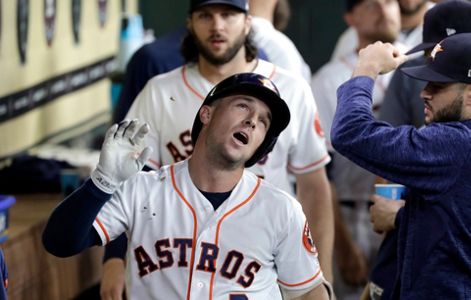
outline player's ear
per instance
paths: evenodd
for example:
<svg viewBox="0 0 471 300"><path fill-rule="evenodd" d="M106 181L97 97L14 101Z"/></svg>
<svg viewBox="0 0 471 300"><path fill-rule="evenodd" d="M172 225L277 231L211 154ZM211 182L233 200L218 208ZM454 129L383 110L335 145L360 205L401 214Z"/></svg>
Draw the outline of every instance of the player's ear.
<svg viewBox="0 0 471 300"><path fill-rule="evenodd" d="M207 105L204 105L200 108L199 112L200 122L201 120L202 124L208 124L211 118L212 114L212 107Z"/></svg>
<svg viewBox="0 0 471 300"><path fill-rule="evenodd" d="M463 95L464 104L464 108L468 111L469 111L469 115L471 116L471 84L465 84ZM471 73L471 68L470 71Z"/></svg>
<svg viewBox="0 0 471 300"><path fill-rule="evenodd" d="M192 24L191 15L189 15L186 19L186 26L187 30L192 31Z"/></svg>
<svg viewBox="0 0 471 300"><path fill-rule="evenodd" d="M251 29L252 23L252 16L248 14L246 15L245 26L245 35L247 36L249 33Z"/></svg>
<svg viewBox="0 0 471 300"><path fill-rule="evenodd" d="M348 12L344 14L343 17L346 24L351 27L355 25L353 14L350 12Z"/></svg>

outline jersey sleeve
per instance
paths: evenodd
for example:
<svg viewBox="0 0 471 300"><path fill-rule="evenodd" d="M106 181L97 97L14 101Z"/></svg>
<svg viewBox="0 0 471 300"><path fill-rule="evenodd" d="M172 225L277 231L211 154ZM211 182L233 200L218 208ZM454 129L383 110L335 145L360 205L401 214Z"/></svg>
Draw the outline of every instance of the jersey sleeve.
<svg viewBox="0 0 471 300"><path fill-rule="evenodd" d="M160 111L157 106L159 96L156 88L153 83L155 81L151 78L148 82L142 91L141 91L132 105L125 119L138 119L142 122L146 122L149 126L150 130L145 139L145 144L153 148L151 156L147 164L153 169L158 169L161 165L161 156L159 144L160 144L160 128L158 120L162 120L159 115Z"/></svg>
<svg viewBox="0 0 471 300"><path fill-rule="evenodd" d="M312 91L318 111L319 119L324 132L328 147L331 148L330 143L330 133L334 114L335 114L337 100L335 96L335 92L337 88L337 84L328 78L330 78L329 71L325 65L312 77L311 86Z"/></svg>
<svg viewBox="0 0 471 300"><path fill-rule="evenodd" d="M300 85L300 91L301 95L296 96L299 100L292 109L296 111L292 115L296 117L298 124L296 142L296 144L291 146L289 156L289 171L295 174L305 174L319 169L327 164L330 160L330 156L328 155L324 133L321 126L316 105L309 85L303 80Z"/></svg>
<svg viewBox="0 0 471 300"><path fill-rule="evenodd" d="M317 250L312 240L306 218L299 203L294 199L292 199L293 207L288 221L286 225L283 229L284 231L281 235L281 239L275 251L275 262L278 274L278 283L282 289L293 291L302 290L308 290L317 286L324 281L323 275L319 264Z"/></svg>
<svg viewBox="0 0 471 300"><path fill-rule="evenodd" d="M109 201L102 207L93 224L93 226L100 237L103 246L119 237L122 233L127 231L129 227L129 216L132 215L132 192L130 188L134 183L134 178L130 178L114 193ZM129 182L133 180L133 184Z"/></svg>

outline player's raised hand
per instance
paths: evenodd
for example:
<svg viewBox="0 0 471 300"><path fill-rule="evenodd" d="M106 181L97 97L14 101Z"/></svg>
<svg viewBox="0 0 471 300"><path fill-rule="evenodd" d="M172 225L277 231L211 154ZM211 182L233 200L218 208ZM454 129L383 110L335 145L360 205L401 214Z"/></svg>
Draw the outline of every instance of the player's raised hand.
<svg viewBox="0 0 471 300"><path fill-rule="evenodd" d="M380 74L385 74L395 69L407 60L407 56L401 53L398 48L389 43L383 43L378 41L373 44L371 44L359 51L359 57L355 69L353 73L353 77L358 76L368 76L374 79Z"/></svg>
<svg viewBox="0 0 471 300"><path fill-rule="evenodd" d="M109 128L106 134L101 151L98 165L91 175L92 180L98 188L107 193L112 193L117 189L120 184L142 169L144 165L149 158L152 151L151 147L145 147L144 142L144 137L149 131L149 126L146 124L140 124L138 120L125 120L118 124L115 124Z"/></svg>

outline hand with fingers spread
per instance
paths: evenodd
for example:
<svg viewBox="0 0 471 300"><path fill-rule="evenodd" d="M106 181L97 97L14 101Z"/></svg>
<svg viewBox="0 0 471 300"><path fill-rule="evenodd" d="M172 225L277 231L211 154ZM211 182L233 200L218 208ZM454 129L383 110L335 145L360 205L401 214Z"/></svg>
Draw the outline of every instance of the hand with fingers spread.
<svg viewBox="0 0 471 300"><path fill-rule="evenodd" d="M372 195L371 199L374 203L370 208L370 219L373 226L374 232L380 233L387 232L395 228L395 221L397 213L401 207L405 205L405 200L397 200L389 199L382 197L378 195Z"/></svg>
<svg viewBox="0 0 471 300"><path fill-rule="evenodd" d="M144 142L144 137L149 131L149 126L146 124L140 124L138 120L125 120L118 124L115 124L109 128L106 134L101 151L98 165L91 175L91 179L98 188L107 193L111 194L117 189L119 185L142 169L146 162L149 158L152 151L151 147L145 147Z"/></svg>

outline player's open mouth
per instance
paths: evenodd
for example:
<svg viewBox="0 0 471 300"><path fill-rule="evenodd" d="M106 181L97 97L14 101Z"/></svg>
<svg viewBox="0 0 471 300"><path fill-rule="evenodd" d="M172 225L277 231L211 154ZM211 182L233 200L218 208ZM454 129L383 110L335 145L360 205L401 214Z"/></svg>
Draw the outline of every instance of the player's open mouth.
<svg viewBox="0 0 471 300"><path fill-rule="evenodd" d="M248 143L248 137L245 133L241 132L237 132L233 134L234 138L235 138L241 142L245 145Z"/></svg>

